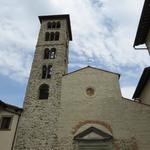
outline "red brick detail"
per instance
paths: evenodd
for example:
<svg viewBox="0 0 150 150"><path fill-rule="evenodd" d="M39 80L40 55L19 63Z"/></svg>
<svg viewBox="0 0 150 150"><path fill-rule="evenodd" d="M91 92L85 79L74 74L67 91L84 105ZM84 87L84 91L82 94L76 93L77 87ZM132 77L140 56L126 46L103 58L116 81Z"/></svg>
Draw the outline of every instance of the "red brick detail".
<svg viewBox="0 0 150 150"><path fill-rule="evenodd" d="M113 143L115 150L121 150L120 144L116 142Z"/></svg>
<svg viewBox="0 0 150 150"><path fill-rule="evenodd" d="M133 140L132 149L134 150L138 150L138 147L136 139L133 137L132 140Z"/></svg>
<svg viewBox="0 0 150 150"><path fill-rule="evenodd" d="M72 134L75 134L76 133L78 129L87 124L96 124L104 126L106 128L112 133L112 129L110 125L107 123L103 121L95 120L86 120L84 121L80 121L73 129Z"/></svg>
<svg viewBox="0 0 150 150"><path fill-rule="evenodd" d="M135 138L133 136L132 138L126 139L114 139L113 143L115 150L129 149L134 150L138 150L137 142Z"/></svg>

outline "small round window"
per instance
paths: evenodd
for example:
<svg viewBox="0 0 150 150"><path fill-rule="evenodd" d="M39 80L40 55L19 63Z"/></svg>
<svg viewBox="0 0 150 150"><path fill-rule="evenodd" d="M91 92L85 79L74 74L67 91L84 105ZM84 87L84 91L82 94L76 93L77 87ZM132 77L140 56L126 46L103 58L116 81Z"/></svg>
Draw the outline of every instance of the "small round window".
<svg viewBox="0 0 150 150"><path fill-rule="evenodd" d="M95 94L95 90L91 87L90 87L86 89L86 94L89 96L93 96Z"/></svg>

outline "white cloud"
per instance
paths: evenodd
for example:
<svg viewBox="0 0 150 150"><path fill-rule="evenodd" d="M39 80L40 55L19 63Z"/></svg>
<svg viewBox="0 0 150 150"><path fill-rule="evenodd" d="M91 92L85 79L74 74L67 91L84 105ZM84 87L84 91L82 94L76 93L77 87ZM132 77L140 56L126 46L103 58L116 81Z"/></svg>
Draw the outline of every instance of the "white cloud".
<svg viewBox="0 0 150 150"><path fill-rule="evenodd" d="M133 95L135 91L135 87L133 86L126 86L128 87L123 87L121 88L122 96L126 98L132 99Z"/></svg>
<svg viewBox="0 0 150 150"><path fill-rule="evenodd" d="M116 0L46 0L48 1L37 0L35 5L35 1L31 0L21 1L17 0L9 1L4 1L0 0L1 4L0 15L0 64L1 73L6 75L14 80L23 82L28 76L31 63L36 43L39 27L40 25L37 18L38 15L48 15L62 13L69 13L70 15L73 35L73 42L71 42L70 50L76 54L81 63L79 65L79 61L75 61L75 56L71 56L71 58L74 58L74 61L70 60L70 67L79 66L85 66L88 57L95 60L93 65L98 67L105 66L110 70L119 72L134 77L134 70L131 68L138 68L138 70L141 70L150 63L149 54L145 51L135 51L132 47L143 3L143 0L135 1L137 0L126 0L122 1ZM126 88L122 88L127 95L131 94L134 87L128 87ZM128 68L123 70L122 68Z"/></svg>
<svg viewBox="0 0 150 150"><path fill-rule="evenodd" d="M50 1L52 5L58 8L62 12L71 14L72 27L74 40L72 46L73 50L77 52L80 55L83 51L88 57L92 57L93 53L98 59L103 59L105 64L109 64L110 67L121 67L126 65L131 67L136 66L142 67L149 63L150 63L149 57L147 54L147 52L139 53L132 48L133 42L135 36L136 28L137 27L143 1L141 0L137 2L136 0L132 1L127 0L123 1L113 0L106 0L100 1L103 3L102 7L93 7L92 2L88 0L82 1L78 0L74 1L66 0L60 1ZM112 21L111 23L112 29L111 34L109 28L104 22L106 18ZM99 0L95 2L100 2Z"/></svg>

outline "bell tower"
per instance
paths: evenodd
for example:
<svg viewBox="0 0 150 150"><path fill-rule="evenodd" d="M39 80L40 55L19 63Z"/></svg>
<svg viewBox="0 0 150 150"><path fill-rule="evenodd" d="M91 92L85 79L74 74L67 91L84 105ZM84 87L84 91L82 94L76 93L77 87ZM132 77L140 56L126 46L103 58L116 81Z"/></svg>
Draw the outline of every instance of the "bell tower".
<svg viewBox="0 0 150 150"><path fill-rule="evenodd" d="M61 92L61 81L63 74L67 73L68 67L68 49L69 41L72 40L72 36L69 15L54 15L52 16L40 16L39 18L41 25L37 44L33 62L26 92L22 115L21 115L15 140L14 150L51 150L57 148L57 133L56 135L57 127L57 123L59 115L60 104Z"/></svg>

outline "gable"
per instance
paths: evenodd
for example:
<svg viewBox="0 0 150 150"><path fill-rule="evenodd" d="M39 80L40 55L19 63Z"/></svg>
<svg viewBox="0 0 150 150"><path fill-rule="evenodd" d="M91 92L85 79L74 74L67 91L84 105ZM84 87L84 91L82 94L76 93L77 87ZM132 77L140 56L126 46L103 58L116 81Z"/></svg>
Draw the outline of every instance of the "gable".
<svg viewBox="0 0 150 150"><path fill-rule="evenodd" d="M82 68L75 71L69 73L64 76L71 75L84 72L94 72L97 73L95 72L100 73L104 73L112 75L117 75L119 79L120 75L120 74L109 71L97 68L89 66Z"/></svg>
<svg viewBox="0 0 150 150"><path fill-rule="evenodd" d="M78 148L76 149L79 150L97 150L101 149L105 150L109 150L113 149L112 141L113 137L110 135L94 127L91 127L89 128L75 136L74 139L74 140L78 142L76 142Z"/></svg>
<svg viewBox="0 0 150 150"><path fill-rule="evenodd" d="M81 70L75 72L69 75L67 75L62 78L62 87L61 96L64 101L69 102L71 98L73 106L74 101L81 101L81 99L83 103L84 99L86 101L88 97L88 99L95 98L96 101L102 101L106 98L109 102L109 99L117 98L121 99L121 95L118 78L118 75L97 69L91 68L92 67L88 67ZM95 93L93 94L91 96L91 93ZM77 96L78 94L78 98L77 100Z"/></svg>
<svg viewBox="0 0 150 150"><path fill-rule="evenodd" d="M88 140L92 141L95 140L93 141L97 140L102 141L108 140L111 140L113 137L107 133L104 132L94 127L91 127L89 128L75 136L74 139L74 140L85 141L90 141Z"/></svg>

